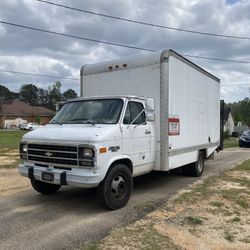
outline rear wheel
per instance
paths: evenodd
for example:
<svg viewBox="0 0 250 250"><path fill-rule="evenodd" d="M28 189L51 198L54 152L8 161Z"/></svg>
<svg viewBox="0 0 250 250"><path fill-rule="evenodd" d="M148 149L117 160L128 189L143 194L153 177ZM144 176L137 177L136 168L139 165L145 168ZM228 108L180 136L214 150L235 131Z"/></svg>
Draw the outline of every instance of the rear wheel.
<svg viewBox="0 0 250 250"><path fill-rule="evenodd" d="M43 182L36 180L32 179L31 182L32 187L38 192L42 194L51 194L56 192L60 189L61 185L57 185Z"/></svg>
<svg viewBox="0 0 250 250"><path fill-rule="evenodd" d="M101 201L107 208L115 210L124 207L128 201L131 195L133 187L133 183L132 174L128 167L122 164L117 164L112 167L108 172L105 178L101 183L98 188L98 191L99 197Z"/></svg>
<svg viewBox="0 0 250 250"><path fill-rule="evenodd" d="M185 175L194 177L198 177L201 176L204 170L204 154L201 152L199 152L198 158L197 162L192 163L187 165L183 167L183 171Z"/></svg>

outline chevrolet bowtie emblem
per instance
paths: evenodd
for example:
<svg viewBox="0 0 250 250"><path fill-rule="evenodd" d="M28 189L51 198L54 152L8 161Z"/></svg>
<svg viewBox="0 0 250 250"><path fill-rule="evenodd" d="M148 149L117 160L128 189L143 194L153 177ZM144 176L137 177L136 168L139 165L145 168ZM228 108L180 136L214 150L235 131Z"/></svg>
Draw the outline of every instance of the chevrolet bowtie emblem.
<svg viewBox="0 0 250 250"><path fill-rule="evenodd" d="M50 157L54 154L50 152L46 152L45 155L49 157Z"/></svg>

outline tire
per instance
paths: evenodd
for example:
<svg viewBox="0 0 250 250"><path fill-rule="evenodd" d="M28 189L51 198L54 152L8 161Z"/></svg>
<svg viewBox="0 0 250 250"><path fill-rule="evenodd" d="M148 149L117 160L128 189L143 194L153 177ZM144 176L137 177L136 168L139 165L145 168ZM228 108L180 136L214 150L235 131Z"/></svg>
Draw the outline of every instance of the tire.
<svg viewBox="0 0 250 250"><path fill-rule="evenodd" d="M204 154L201 152L199 152L198 158L197 162L192 163L187 165L183 167L183 171L185 175L195 177L200 177L202 174L204 170Z"/></svg>
<svg viewBox="0 0 250 250"><path fill-rule="evenodd" d="M124 207L127 203L131 195L133 187L133 183L132 174L128 167L126 165L122 164L117 164L112 167L108 172L105 178L100 184L98 188L98 193L100 200L105 207L114 210Z"/></svg>
<svg viewBox="0 0 250 250"><path fill-rule="evenodd" d="M32 184L33 189L40 193L45 195L48 194L52 194L56 192L60 189L61 185L57 185L43 182L37 180L33 180L32 178L31 182L31 186Z"/></svg>

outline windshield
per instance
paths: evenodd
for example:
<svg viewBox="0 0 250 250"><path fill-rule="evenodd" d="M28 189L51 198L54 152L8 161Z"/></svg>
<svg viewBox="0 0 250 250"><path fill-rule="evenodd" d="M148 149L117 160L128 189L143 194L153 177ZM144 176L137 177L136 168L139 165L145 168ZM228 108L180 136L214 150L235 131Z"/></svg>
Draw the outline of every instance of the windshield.
<svg viewBox="0 0 250 250"><path fill-rule="evenodd" d="M244 131L242 134L242 136L250 136L250 130L246 130L248 131Z"/></svg>
<svg viewBox="0 0 250 250"><path fill-rule="evenodd" d="M97 99L93 100L85 100L66 103L59 112L50 122L50 124L94 124L114 124L118 122L123 105L123 101L120 99Z"/></svg>

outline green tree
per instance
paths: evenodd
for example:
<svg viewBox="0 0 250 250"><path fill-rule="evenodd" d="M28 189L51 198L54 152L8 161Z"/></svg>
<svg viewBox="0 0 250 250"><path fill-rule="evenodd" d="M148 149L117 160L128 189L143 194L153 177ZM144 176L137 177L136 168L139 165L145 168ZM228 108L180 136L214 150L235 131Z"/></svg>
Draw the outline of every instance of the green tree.
<svg viewBox="0 0 250 250"><path fill-rule="evenodd" d="M233 103L229 103L228 105L232 110L234 118L236 122L236 123L240 121L244 124L250 126L250 100L249 98L245 98L244 100L237 102Z"/></svg>
<svg viewBox="0 0 250 250"><path fill-rule="evenodd" d="M56 103L60 102L62 99L61 88L62 84L58 81L56 81L51 88L51 86L48 87L48 94L49 98L48 107L53 110L57 109L56 108Z"/></svg>
<svg viewBox="0 0 250 250"><path fill-rule="evenodd" d="M2 85L0 85L0 100L5 100L14 99L18 98L19 94L11 91L6 87Z"/></svg>
<svg viewBox="0 0 250 250"><path fill-rule="evenodd" d="M69 89L62 94L64 100L66 100L73 99L77 97L77 93L72 89Z"/></svg>
<svg viewBox="0 0 250 250"><path fill-rule="evenodd" d="M36 116L35 118L35 122L39 124L40 124L41 120L41 117L40 116Z"/></svg>
<svg viewBox="0 0 250 250"><path fill-rule="evenodd" d="M39 88L38 87L37 96L37 102L39 105L43 106L47 104L48 104L49 100L49 94L47 89Z"/></svg>
<svg viewBox="0 0 250 250"><path fill-rule="evenodd" d="M24 84L23 86L22 84L19 95L20 100L30 104L33 105L37 105L38 103L38 89L35 85L31 84Z"/></svg>

